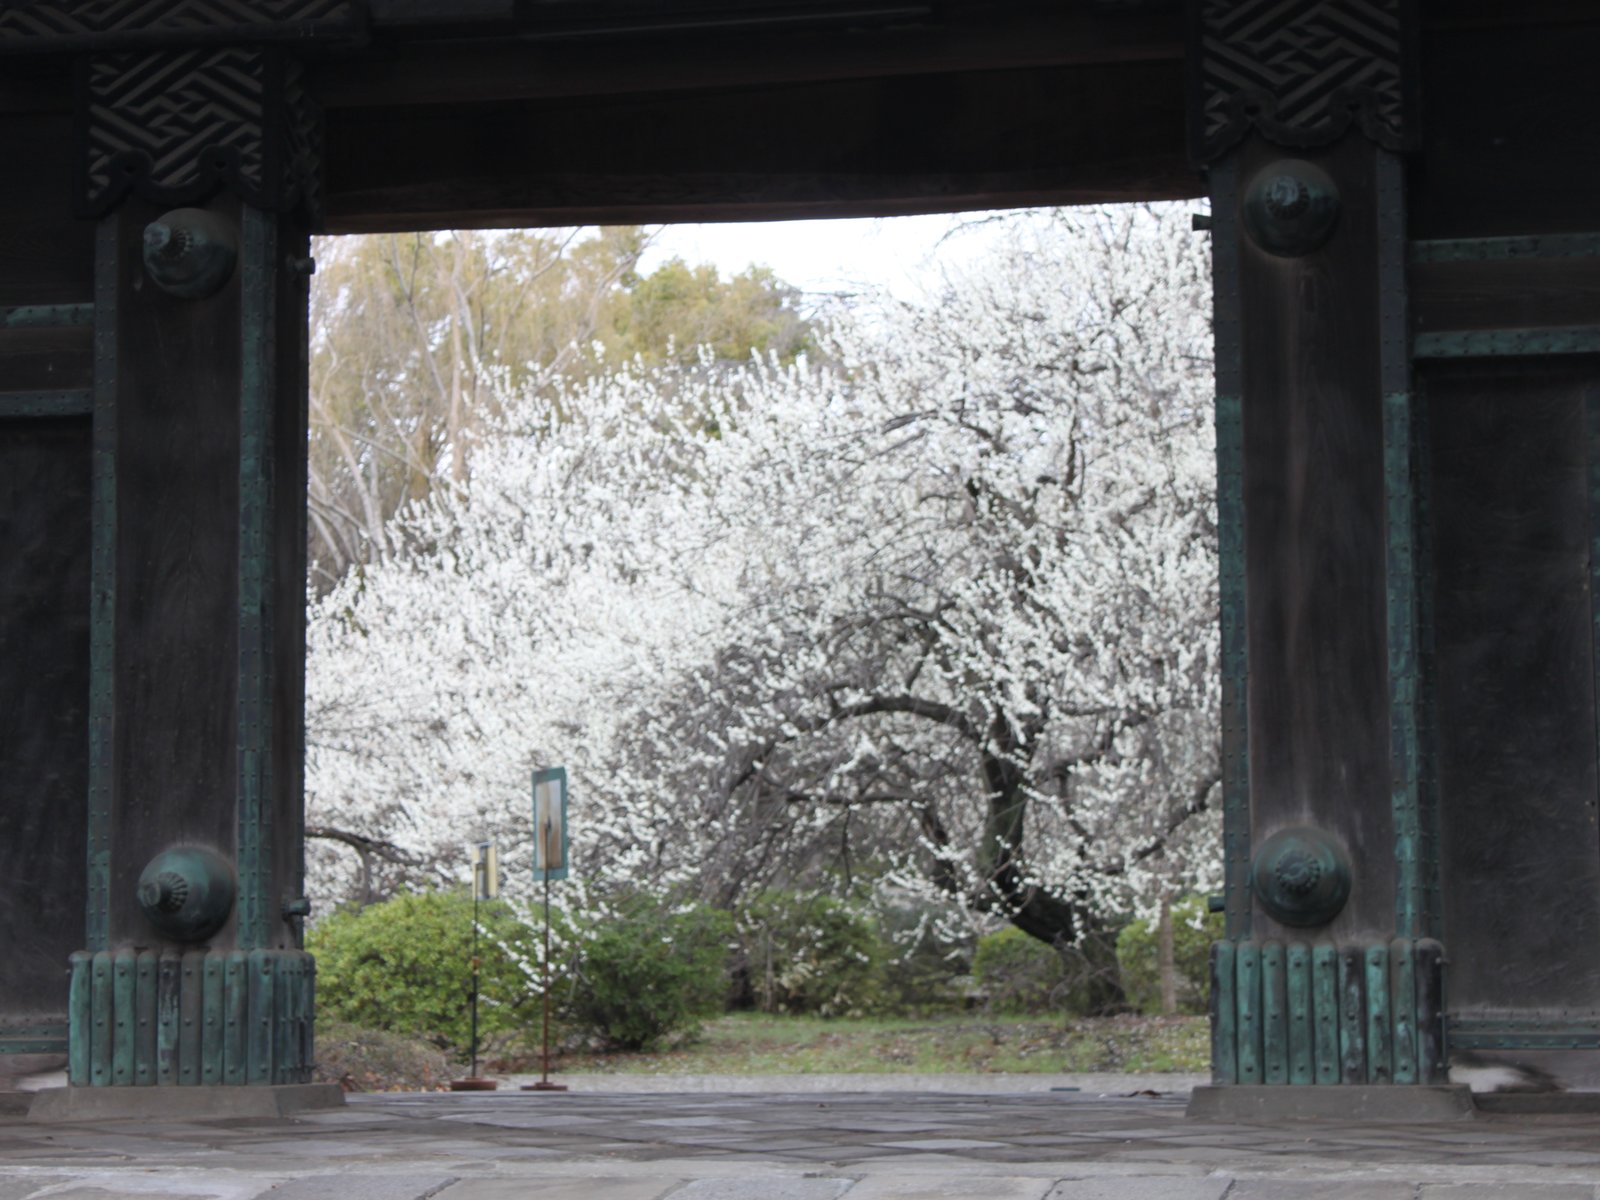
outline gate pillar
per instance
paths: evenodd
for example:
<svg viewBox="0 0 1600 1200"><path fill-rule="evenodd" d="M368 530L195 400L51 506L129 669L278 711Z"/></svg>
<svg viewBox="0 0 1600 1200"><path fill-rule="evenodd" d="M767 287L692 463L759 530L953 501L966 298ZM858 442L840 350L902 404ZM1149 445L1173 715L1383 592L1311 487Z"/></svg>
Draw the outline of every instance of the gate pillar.
<svg viewBox="0 0 1600 1200"><path fill-rule="evenodd" d="M1196 1098L1202 1111L1372 1111L1368 1100L1243 1094L1280 1084L1417 1085L1417 1093L1481 1057L1528 1088L1600 1089L1600 224L1600 183L1587 128L1568 119L1569 98L1600 51L1600 25L1538 20L1486 26L1439 9L1418 46L1418 6L1398 0L1196 0L1191 145L1209 178L1214 236L1222 598L1227 936L1213 956L1213 1089Z"/></svg>
<svg viewBox="0 0 1600 1200"><path fill-rule="evenodd" d="M1192 53L1191 148L1209 179L1214 260L1222 621L1227 939L1213 949L1213 1075L1219 1089L1279 1085L1437 1085L1445 1080L1436 870L1419 668L1417 498L1412 484L1417 423L1411 396L1406 293L1406 157L1416 133L1413 54L1415 7L1400 0L1307 0L1294 4L1196 0ZM1456 1095L1440 1111L1460 1111Z"/></svg>
<svg viewBox="0 0 1600 1200"><path fill-rule="evenodd" d="M303 949L303 720L308 233L315 216L317 123L293 59L274 46L205 44L89 54L80 61L77 215L94 223L90 606L87 921L81 950L71 956L68 1028L70 1094L47 1108L102 1115L122 1086L229 1087L306 1084L311 1077L314 965ZM209 1092L212 1111L239 1110Z"/></svg>

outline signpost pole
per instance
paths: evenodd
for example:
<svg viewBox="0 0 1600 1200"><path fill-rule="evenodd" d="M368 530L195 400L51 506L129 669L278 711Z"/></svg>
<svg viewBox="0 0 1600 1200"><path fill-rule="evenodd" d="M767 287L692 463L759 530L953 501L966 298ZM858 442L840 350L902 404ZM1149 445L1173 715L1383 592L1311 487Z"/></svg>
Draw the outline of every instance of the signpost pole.
<svg viewBox="0 0 1600 1200"><path fill-rule="evenodd" d="M544 1091L567 1091L566 1085L551 1083L549 1079L550 1059L550 877L547 871L543 880L543 901L544 919L543 942L543 1043L541 1079L536 1083L523 1086L523 1090Z"/></svg>
<svg viewBox="0 0 1600 1200"><path fill-rule="evenodd" d="M476 877L476 868L473 901L473 933L471 957L470 1034L471 1052L471 1078L478 1078L478 1001L480 982L480 961L478 947L479 898L480 892Z"/></svg>
<svg viewBox="0 0 1600 1200"><path fill-rule="evenodd" d="M474 852L472 886L473 898L473 927L470 957L470 991L469 996L471 1072L468 1078L451 1081L451 1091L496 1090L498 1081L478 1076L478 1005L481 977L481 959L479 951L479 929L480 901L498 896L498 870L496 849L490 842L478 843Z"/></svg>
<svg viewBox="0 0 1600 1200"><path fill-rule="evenodd" d="M550 886L552 878L565 878L567 874L567 858L566 773L564 767L534 772L535 868L542 882L544 923L543 938L543 1040L541 1080L521 1086L523 1091L565 1092L568 1087L550 1082Z"/></svg>

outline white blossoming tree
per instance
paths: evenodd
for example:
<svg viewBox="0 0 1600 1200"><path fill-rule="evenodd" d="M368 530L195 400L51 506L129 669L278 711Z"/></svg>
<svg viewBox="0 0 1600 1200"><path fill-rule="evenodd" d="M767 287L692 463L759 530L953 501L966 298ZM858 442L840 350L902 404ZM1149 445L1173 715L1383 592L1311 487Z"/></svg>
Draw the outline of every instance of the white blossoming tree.
<svg viewBox="0 0 1600 1200"><path fill-rule="evenodd" d="M309 797L314 828L346 843L318 856L324 889L373 893L420 872L458 873L461 842L483 835L524 846L529 769L564 761L572 772L578 876L691 891L724 906L769 883L913 890L977 919L1003 919L1068 954L1093 957L1108 915L1154 905L1174 888L1212 886L1218 870L1216 570L1205 247L1169 212L1129 209L1014 216L998 254L923 304L882 303L837 322L817 361L638 368L499 397L503 416L471 452L469 478L406 514L408 553L350 575L312 609Z"/></svg>

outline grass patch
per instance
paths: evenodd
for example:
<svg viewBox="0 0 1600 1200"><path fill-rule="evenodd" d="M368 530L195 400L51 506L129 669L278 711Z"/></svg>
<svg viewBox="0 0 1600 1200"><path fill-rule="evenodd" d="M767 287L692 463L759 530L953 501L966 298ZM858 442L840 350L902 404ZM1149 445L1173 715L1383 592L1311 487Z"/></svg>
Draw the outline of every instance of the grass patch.
<svg viewBox="0 0 1600 1200"><path fill-rule="evenodd" d="M1126 1017L1084 1019L958 1016L926 1019L824 1018L736 1013L710 1021L694 1043L654 1053L563 1053L559 1068L571 1072L674 1074L994 1073L1159 1072L1203 1072L1209 1067L1209 1034L1205 1017Z"/></svg>

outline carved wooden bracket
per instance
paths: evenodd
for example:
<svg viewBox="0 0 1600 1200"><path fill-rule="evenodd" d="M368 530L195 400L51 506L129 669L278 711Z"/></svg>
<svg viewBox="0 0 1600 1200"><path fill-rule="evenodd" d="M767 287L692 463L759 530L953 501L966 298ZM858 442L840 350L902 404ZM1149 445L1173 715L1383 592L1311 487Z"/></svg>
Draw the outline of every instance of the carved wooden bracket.
<svg viewBox="0 0 1600 1200"><path fill-rule="evenodd" d="M222 189L265 211L282 212L302 206L316 219L320 162L320 116L304 87L300 64L278 48L253 46L206 46L191 48L90 56L80 64L80 172L75 205L80 216L103 216L131 193L166 207L198 204Z"/></svg>
<svg viewBox="0 0 1600 1200"><path fill-rule="evenodd" d="M20 0L0 6L0 53L63 53L169 47L183 44L291 40L303 45L314 41L345 40L365 35L366 11L360 0L186 0L182 3L152 3L147 0Z"/></svg>
<svg viewBox="0 0 1600 1200"><path fill-rule="evenodd" d="M1380 146L1397 151L1412 148L1417 136L1415 93L1416 5L1404 0L1192 0L1190 138L1192 156L1200 165L1217 159L1253 129L1275 143L1293 148L1330 144L1354 125Z"/></svg>

